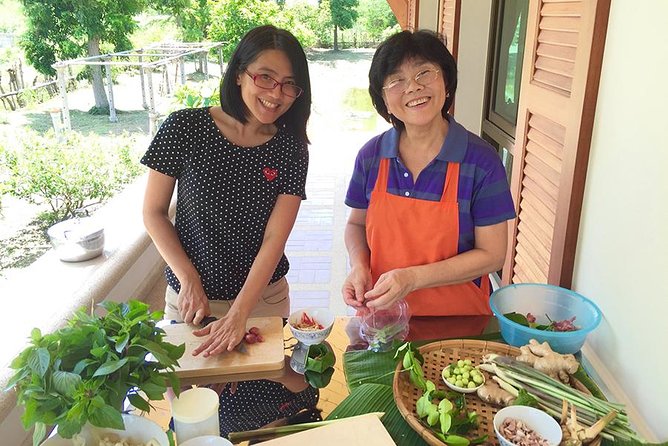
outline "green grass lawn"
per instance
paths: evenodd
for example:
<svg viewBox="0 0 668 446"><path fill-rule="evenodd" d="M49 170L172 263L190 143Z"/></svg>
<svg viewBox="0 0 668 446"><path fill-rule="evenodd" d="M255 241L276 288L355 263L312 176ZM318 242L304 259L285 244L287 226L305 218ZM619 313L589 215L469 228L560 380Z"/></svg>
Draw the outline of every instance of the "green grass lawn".
<svg viewBox="0 0 668 446"><path fill-rule="evenodd" d="M79 132L86 135L92 133L99 135L120 134L124 132L133 133L148 133L148 112L144 111L123 111L117 110L117 114L118 122L109 122L109 115L94 115L84 111L78 110L70 110L70 119L72 130ZM52 121L50 115L45 112L36 111L25 113L27 121L26 127L38 132L43 133L52 128Z"/></svg>

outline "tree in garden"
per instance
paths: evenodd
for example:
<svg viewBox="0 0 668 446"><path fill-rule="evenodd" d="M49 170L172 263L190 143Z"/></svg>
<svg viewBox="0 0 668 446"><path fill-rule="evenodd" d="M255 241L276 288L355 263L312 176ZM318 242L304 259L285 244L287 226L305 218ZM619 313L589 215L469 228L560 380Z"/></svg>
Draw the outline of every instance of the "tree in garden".
<svg viewBox="0 0 668 446"><path fill-rule="evenodd" d="M173 11L178 9L178 5L191 2L188 0L90 0L82 1L60 0L21 0L27 20L27 30L23 37L21 44L30 63L42 74L52 76L56 73L52 66L56 61L87 56L99 56L101 45L109 45L115 52L130 49L131 45L128 37L137 27L134 17L154 2L164 9L170 4ZM96 109L108 110L109 106L104 87L101 66L91 66L91 73Z"/></svg>
<svg viewBox="0 0 668 446"><path fill-rule="evenodd" d="M208 38L208 31L211 21L211 2L208 0L172 0L163 2L157 1L155 7L157 11L166 13L174 17L176 24L180 30L183 41L188 42L200 42Z"/></svg>
<svg viewBox="0 0 668 446"><path fill-rule="evenodd" d="M317 42L326 45L331 42L332 36L332 27L333 27L329 0L320 0L317 6L311 4L306 1L300 1L292 4L289 9L293 17L314 34ZM304 43L297 34L297 37L303 45Z"/></svg>
<svg viewBox="0 0 668 446"><path fill-rule="evenodd" d="M394 14L388 4L386 0L361 0L358 9L358 23L363 26L364 30L368 33L370 38L375 40L379 40L383 38L383 33L394 26L398 23Z"/></svg>
<svg viewBox="0 0 668 446"><path fill-rule="evenodd" d="M272 0L226 0L215 3L211 9L211 15L209 31L209 36L212 40L227 42L223 49L224 59L229 59L234 49L245 33L255 27L267 24L273 24L280 27L275 20L280 10L279 5Z"/></svg>
<svg viewBox="0 0 668 446"><path fill-rule="evenodd" d="M358 16L356 8L358 5L358 0L330 0L330 8L333 26L334 26L334 50L338 50L338 35L337 30L339 29L343 30L352 28Z"/></svg>

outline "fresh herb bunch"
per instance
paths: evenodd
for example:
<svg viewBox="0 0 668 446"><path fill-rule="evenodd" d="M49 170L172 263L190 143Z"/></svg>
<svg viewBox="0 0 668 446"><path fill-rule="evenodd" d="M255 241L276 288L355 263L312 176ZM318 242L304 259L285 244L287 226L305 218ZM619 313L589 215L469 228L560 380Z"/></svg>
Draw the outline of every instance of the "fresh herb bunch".
<svg viewBox="0 0 668 446"><path fill-rule="evenodd" d="M34 426L33 445L38 445L46 435L48 425L57 425L59 436L70 438L81 431L82 427L88 422L95 426L125 429L121 414L126 396L134 407L147 412L151 409L150 400L163 400L168 384L179 395L179 380L174 371L185 350L185 344L177 346L164 341L165 332L154 323L162 317L162 312L150 313L147 304L136 300L126 303L104 302L99 305L108 312L103 316L96 316L92 309L89 315L84 309L77 311L67 325L53 333L43 335L36 327L31 334L31 345L16 357L10 367L17 371L6 387L17 389L19 403L25 406L22 422L26 430Z"/></svg>
<svg viewBox="0 0 668 446"><path fill-rule="evenodd" d="M545 316L549 322L549 324L541 324L536 322L536 317L530 313L525 315L515 312L511 312L503 315L508 319L521 325L543 331L564 332L579 330L579 327L575 326L574 323L576 317L574 316L570 318L559 321L553 321L546 313Z"/></svg>

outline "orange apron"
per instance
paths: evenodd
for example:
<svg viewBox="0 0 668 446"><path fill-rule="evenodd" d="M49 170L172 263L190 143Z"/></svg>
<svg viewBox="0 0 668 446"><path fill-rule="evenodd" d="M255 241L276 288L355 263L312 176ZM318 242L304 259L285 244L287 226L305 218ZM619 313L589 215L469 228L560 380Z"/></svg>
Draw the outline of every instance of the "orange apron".
<svg viewBox="0 0 668 446"><path fill-rule="evenodd" d="M389 159L384 158L380 160L378 177L371 196L366 218L366 235L371 254L370 262L373 284L381 274L393 269L434 263L458 255L459 227L459 213L457 197L460 164L449 161L441 201L429 201L394 195L387 192ZM489 304L490 285L486 274L479 287L472 281L460 284L421 289L413 292L406 296L412 316L410 338L416 339L413 321L417 322L425 316L491 316ZM437 339L441 333L437 320L432 319L427 331L419 334L420 339ZM488 321L488 317L478 318L481 322L472 327L472 335L481 333Z"/></svg>

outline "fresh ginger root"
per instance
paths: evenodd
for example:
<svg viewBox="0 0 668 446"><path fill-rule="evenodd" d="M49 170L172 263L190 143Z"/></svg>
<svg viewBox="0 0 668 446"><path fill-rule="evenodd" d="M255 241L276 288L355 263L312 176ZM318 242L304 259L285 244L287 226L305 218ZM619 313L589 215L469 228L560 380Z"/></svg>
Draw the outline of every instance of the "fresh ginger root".
<svg viewBox="0 0 668 446"><path fill-rule="evenodd" d="M499 406L506 406L511 405L515 398L511 393L501 388L495 380L491 379L487 379L484 385L477 390L477 396L484 402Z"/></svg>
<svg viewBox="0 0 668 446"><path fill-rule="evenodd" d="M547 342L539 343L532 338L527 345L520 347L521 355L516 358L519 361L524 362L530 365L535 369L544 373L566 384L569 384L569 375L573 374L579 369L579 364L572 354L560 354L553 351Z"/></svg>
<svg viewBox="0 0 668 446"><path fill-rule="evenodd" d="M560 423L563 435L561 445L566 446L579 446L592 443L605 427L617 416L617 412L612 411L589 427L578 424L576 409L574 405L570 404L570 417L568 409L569 404L566 400L562 400L562 411Z"/></svg>

